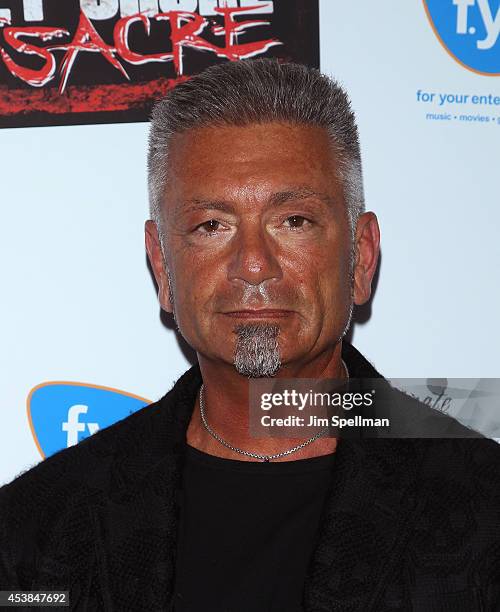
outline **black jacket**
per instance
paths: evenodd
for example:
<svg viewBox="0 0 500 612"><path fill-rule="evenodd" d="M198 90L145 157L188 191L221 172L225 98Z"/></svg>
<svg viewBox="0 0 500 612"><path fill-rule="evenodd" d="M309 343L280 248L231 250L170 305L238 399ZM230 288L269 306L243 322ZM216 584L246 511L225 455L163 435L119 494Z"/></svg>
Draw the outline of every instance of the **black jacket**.
<svg viewBox="0 0 500 612"><path fill-rule="evenodd" d="M500 610L500 449L496 443L485 439L343 439L338 444L333 474L304 588L304 609L308 612L453 612L491 612ZM165 397L72 447L53 455L0 490L0 589L69 589L71 609L123 612L173 610L174 573L181 479L186 432L202 377L197 364L184 374ZM352 376L381 377L351 345L343 344L343 357Z"/></svg>

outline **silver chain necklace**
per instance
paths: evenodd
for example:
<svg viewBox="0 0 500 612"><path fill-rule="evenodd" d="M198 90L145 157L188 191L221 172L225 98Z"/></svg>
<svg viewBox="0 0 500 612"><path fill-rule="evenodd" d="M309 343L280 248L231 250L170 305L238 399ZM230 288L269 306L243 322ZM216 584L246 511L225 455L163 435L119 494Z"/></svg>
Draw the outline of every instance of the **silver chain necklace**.
<svg viewBox="0 0 500 612"><path fill-rule="evenodd" d="M274 459L291 454L310 444L323 435L329 430L328 426L323 428L316 434L306 441L288 450L271 455L264 455L240 449L228 443L215 432L209 425L206 419L204 405L204 401L203 397L204 393L204 386L202 383L200 390L200 396L199 400L200 408L200 413L202 421L208 433L220 443L231 450L246 456L258 459L264 462L268 462ZM345 363L342 359L342 364L344 368L347 379L349 379L349 373Z"/></svg>

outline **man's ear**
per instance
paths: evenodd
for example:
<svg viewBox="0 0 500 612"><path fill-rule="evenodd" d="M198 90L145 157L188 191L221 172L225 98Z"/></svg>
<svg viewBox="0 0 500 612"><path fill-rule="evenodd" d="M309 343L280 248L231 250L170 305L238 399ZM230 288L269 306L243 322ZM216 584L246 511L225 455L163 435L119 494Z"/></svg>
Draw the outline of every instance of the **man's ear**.
<svg viewBox="0 0 500 612"><path fill-rule="evenodd" d="M163 256L161 248L158 230L156 223L150 219L145 222L145 244L148 257L159 289L158 294L158 298L162 309L169 313L173 313L173 305L171 301L166 265Z"/></svg>
<svg viewBox="0 0 500 612"><path fill-rule="evenodd" d="M371 293L371 283L377 267L379 255L380 239L380 231L376 215L372 212L366 212L359 217L356 229L355 238L354 292L354 304L361 305L369 300Z"/></svg>

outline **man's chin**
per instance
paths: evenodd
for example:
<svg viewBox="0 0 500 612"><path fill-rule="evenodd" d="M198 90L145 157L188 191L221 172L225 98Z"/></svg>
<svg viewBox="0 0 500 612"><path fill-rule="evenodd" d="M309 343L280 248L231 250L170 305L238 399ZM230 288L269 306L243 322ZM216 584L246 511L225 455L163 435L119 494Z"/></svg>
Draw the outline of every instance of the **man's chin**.
<svg viewBox="0 0 500 612"><path fill-rule="evenodd" d="M282 366L280 365L276 368L263 371L258 369L248 368L243 368L239 365L233 362L233 365L237 373L247 378L271 378L277 376L282 369Z"/></svg>

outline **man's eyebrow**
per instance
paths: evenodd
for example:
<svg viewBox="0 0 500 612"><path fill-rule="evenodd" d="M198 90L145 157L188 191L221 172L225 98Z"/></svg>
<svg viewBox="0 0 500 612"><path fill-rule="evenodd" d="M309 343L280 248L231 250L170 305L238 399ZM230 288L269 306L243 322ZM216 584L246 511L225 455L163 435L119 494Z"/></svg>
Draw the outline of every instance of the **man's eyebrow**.
<svg viewBox="0 0 500 612"><path fill-rule="evenodd" d="M220 210L224 212L234 212L234 208L230 203L223 200L205 200L196 198L185 202L178 207L176 212L182 214L187 214L191 212L203 210Z"/></svg>
<svg viewBox="0 0 500 612"><path fill-rule="evenodd" d="M316 191L311 188L305 187L303 188L293 188L273 193L269 199L269 206L278 206L293 201L309 199L317 199L330 206L332 199L328 194ZM223 200L207 200L195 198L182 203L177 209L176 214L188 214L192 212L203 210L218 210L229 213L234 213L235 208L230 202Z"/></svg>
<svg viewBox="0 0 500 612"><path fill-rule="evenodd" d="M328 194L316 191L312 188L305 187L301 188L294 188L274 193L270 199L270 204L274 206L278 206L292 201L310 199L317 199L328 205L332 203L332 199Z"/></svg>

